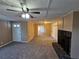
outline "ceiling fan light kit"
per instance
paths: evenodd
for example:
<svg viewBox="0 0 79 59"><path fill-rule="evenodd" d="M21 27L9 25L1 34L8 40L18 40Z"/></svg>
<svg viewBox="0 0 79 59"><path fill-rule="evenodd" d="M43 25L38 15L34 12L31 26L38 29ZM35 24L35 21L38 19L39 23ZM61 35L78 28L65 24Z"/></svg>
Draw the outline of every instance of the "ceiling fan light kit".
<svg viewBox="0 0 79 59"><path fill-rule="evenodd" d="M20 16L24 19L29 19L30 17L31 16L27 13L24 13Z"/></svg>

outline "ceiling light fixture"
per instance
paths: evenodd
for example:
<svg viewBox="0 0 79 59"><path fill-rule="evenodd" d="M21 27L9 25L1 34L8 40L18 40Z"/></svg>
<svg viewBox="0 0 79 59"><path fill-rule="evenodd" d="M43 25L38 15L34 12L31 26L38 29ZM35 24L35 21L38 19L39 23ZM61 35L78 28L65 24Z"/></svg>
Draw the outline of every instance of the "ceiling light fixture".
<svg viewBox="0 0 79 59"><path fill-rule="evenodd" d="M29 19L30 17L31 16L27 13L24 13L20 16L25 19Z"/></svg>

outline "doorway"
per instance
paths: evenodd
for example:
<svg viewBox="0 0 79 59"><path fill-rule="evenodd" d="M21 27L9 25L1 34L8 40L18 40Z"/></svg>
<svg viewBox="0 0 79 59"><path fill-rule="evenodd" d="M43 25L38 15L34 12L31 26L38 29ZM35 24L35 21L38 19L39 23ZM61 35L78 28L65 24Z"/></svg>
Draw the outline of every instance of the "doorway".
<svg viewBox="0 0 79 59"><path fill-rule="evenodd" d="M19 41L20 43L21 39L21 28L20 24L12 24L12 29L13 37L13 41Z"/></svg>
<svg viewBox="0 0 79 59"><path fill-rule="evenodd" d="M45 26L43 25L38 25L38 36L41 36L45 34Z"/></svg>

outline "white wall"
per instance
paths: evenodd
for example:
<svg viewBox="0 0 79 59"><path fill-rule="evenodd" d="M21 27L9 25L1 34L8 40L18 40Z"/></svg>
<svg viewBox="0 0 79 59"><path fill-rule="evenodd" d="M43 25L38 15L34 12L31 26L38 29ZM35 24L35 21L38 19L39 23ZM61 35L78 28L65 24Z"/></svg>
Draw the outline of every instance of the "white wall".
<svg viewBox="0 0 79 59"><path fill-rule="evenodd" d="M28 36L27 33L28 33L27 30L28 26L27 28L27 22L21 22L21 29L22 35L21 33L22 37L22 41L27 41L28 40L27 37Z"/></svg>
<svg viewBox="0 0 79 59"><path fill-rule="evenodd" d="M78 58L79 59L79 12L74 12L74 16L73 25L72 37L71 44L71 57L74 58Z"/></svg>

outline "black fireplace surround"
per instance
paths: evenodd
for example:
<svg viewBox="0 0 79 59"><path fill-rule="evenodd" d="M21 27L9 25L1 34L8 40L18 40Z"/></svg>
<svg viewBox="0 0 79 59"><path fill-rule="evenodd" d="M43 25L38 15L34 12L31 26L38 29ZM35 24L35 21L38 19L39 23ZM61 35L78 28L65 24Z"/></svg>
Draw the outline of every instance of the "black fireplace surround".
<svg viewBox="0 0 79 59"><path fill-rule="evenodd" d="M70 54L71 42L71 40L72 32L68 31L60 30L58 30L58 43L69 56Z"/></svg>

